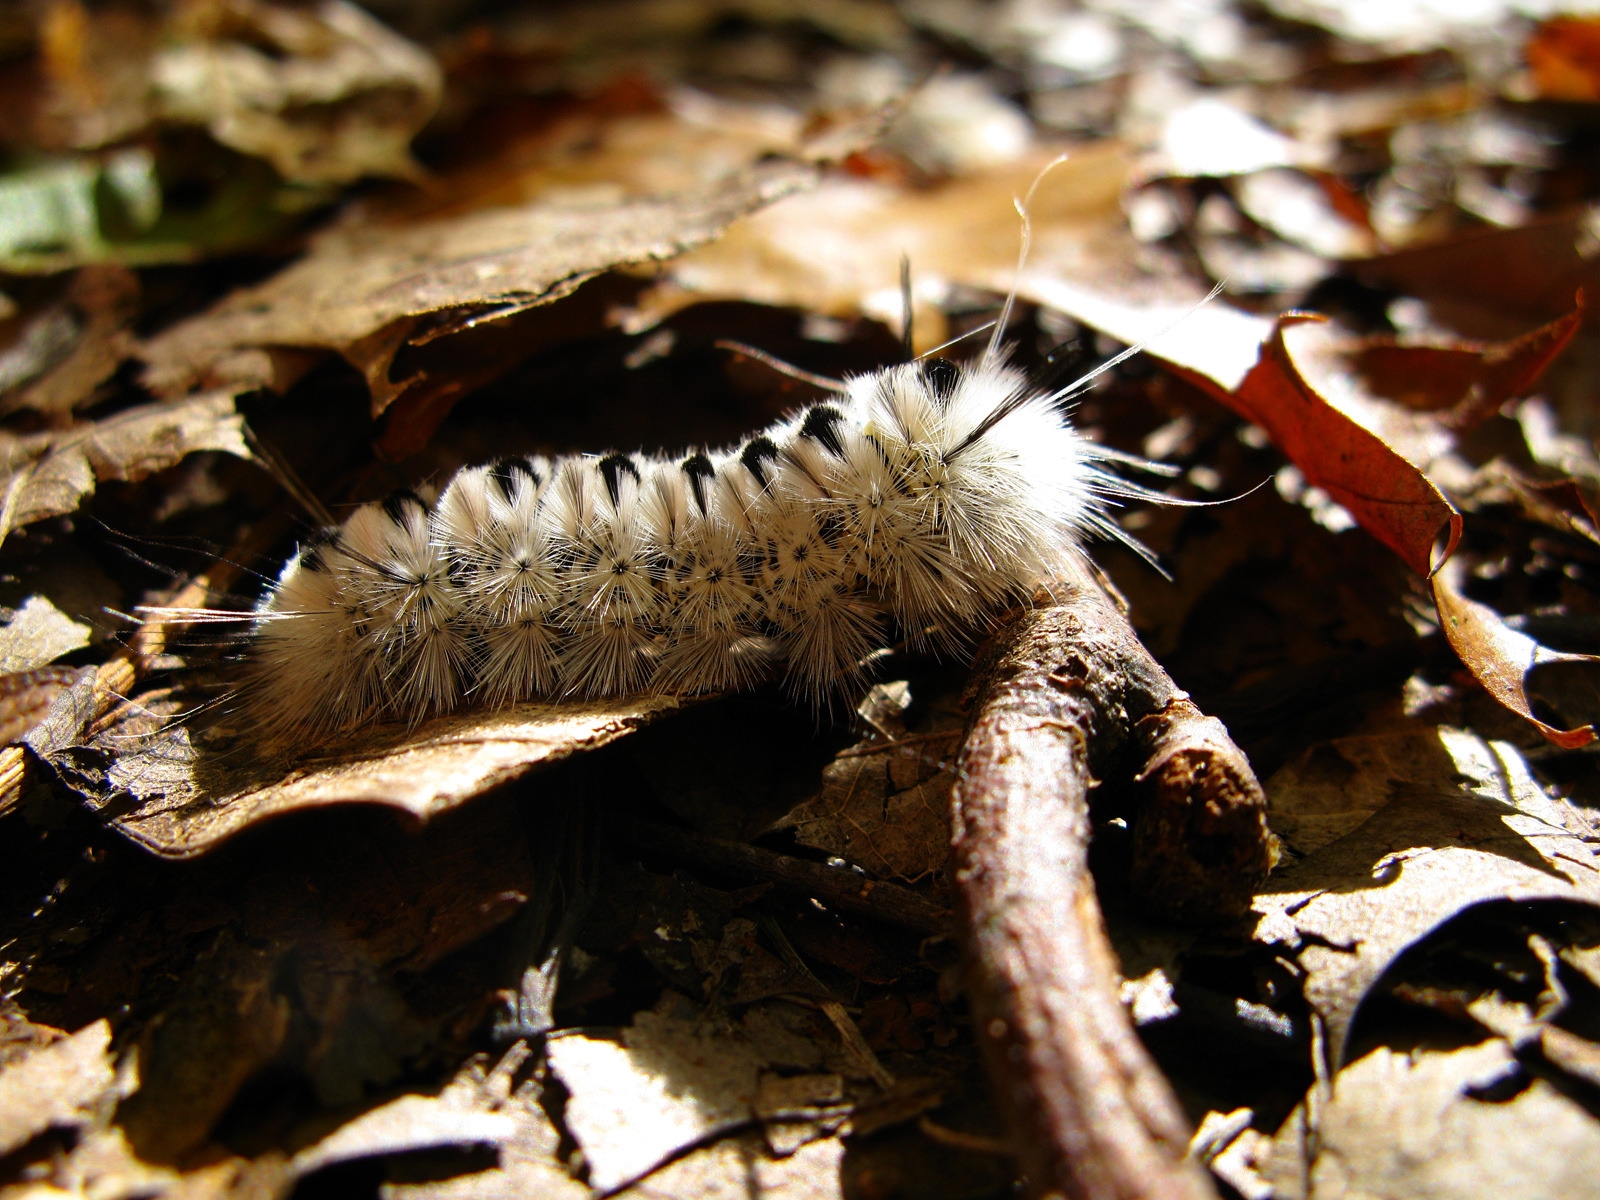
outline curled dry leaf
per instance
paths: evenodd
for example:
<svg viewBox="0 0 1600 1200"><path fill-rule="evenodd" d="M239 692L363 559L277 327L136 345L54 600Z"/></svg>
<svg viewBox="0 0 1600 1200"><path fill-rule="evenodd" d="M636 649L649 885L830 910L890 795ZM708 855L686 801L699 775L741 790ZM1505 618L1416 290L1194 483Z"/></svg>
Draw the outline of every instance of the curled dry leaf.
<svg viewBox="0 0 1600 1200"><path fill-rule="evenodd" d="M1454 446L1456 432L1476 424L1534 381L1577 333L1582 308L1508 342L1408 345L1392 339L1339 339L1324 325L1298 331L1311 316L1289 313L1273 324L1214 304L1195 310L1139 306L1031 274L1022 291L1130 343L1149 342L1149 352L1263 429L1306 476L1421 575L1428 576L1453 553L1461 532L1461 515L1423 471ZM1556 744L1570 748L1587 743L1592 732L1555 730L1533 717L1521 681L1528 668L1542 661L1573 661L1547 651L1539 658L1533 641L1505 627L1492 612L1463 599L1435 580L1434 589L1443 627L1463 662L1495 699L1536 724ZM1256 359L1242 371L1254 340ZM1435 552L1441 528L1447 532L1442 550Z"/></svg>
<svg viewBox="0 0 1600 1200"><path fill-rule="evenodd" d="M334 747L265 764L238 753L230 744L198 745L186 725L90 733L96 718L93 680L88 678L58 702L49 719L30 735L27 743L97 808L113 811L112 824L131 839L163 857L186 858L205 852L240 830L276 815L333 805L374 804L396 808L419 822L428 820L532 770L575 753L603 746L682 703L674 697L648 696L573 704L529 704L495 712L456 715L427 722L414 729L382 728Z"/></svg>
<svg viewBox="0 0 1600 1200"><path fill-rule="evenodd" d="M210 450L229 453L248 460L251 456L231 391L199 393L176 401L140 405L95 422L81 424L61 431L20 434L0 431L0 485L4 498L0 508L0 540L12 529L42 519L75 511L100 480L136 481L175 464L191 453Z"/></svg>
<svg viewBox="0 0 1600 1200"><path fill-rule="evenodd" d="M1600 906L1600 860L1592 847L1588 828L1565 802L1548 797L1514 745L1447 728L1423 728L1398 734L1344 739L1315 746L1266 782L1273 819L1282 812L1292 845L1298 829L1334 838L1303 860L1272 875L1252 906L1260 918L1254 939L1291 958L1305 971L1304 997L1325 1025L1327 1065L1334 1069L1342 1062L1351 1022L1370 988L1400 954L1447 920L1473 905L1489 901L1561 899Z"/></svg>
<svg viewBox="0 0 1600 1200"><path fill-rule="evenodd" d="M1600 662L1595 656L1554 651L1525 634L1509 627L1493 608L1463 596L1454 572L1446 569L1433 576L1432 587L1442 630L1459 657L1495 700L1532 723L1549 742L1563 749L1578 749L1596 738L1593 724L1565 730L1547 724L1534 714L1526 688L1526 675L1535 667L1552 663Z"/></svg>
<svg viewBox="0 0 1600 1200"><path fill-rule="evenodd" d="M1287 328L1315 317L1292 313L1276 322L1241 314L1215 303L1197 309L1170 303L1154 307L1132 304L1085 289L1030 275L1024 292L1130 344L1147 343L1149 352L1247 419L1261 426L1313 485L1323 488L1370 532L1422 575L1430 573L1435 542L1442 527L1449 527L1445 556L1454 548L1460 532L1460 515L1417 467L1322 394L1305 377L1284 338Z"/></svg>

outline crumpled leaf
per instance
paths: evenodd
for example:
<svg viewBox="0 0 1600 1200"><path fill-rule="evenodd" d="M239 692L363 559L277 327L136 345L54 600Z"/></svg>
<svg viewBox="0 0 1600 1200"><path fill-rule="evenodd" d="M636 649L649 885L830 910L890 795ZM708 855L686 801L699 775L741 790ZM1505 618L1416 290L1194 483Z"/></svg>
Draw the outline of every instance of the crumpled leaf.
<svg viewBox="0 0 1600 1200"><path fill-rule="evenodd" d="M1271 877L1252 907L1261 918L1254 938L1292 956L1303 970L1305 999L1326 1026L1328 1063L1341 1063L1350 1022L1371 987L1398 955L1461 910L1491 900L1563 899L1600 905L1600 864L1583 823L1565 803L1547 796L1515 746L1446 727L1321 743L1266 782L1274 825L1285 810L1291 846L1302 816L1337 819L1356 827ZM1315 819L1307 825L1320 841L1338 828L1321 832Z"/></svg>
<svg viewBox="0 0 1600 1200"><path fill-rule="evenodd" d="M63 655L88 645L92 632L89 626L72 620L58 609L43 594L30 597L0 630L0 676L27 672L46 665Z"/></svg>
<svg viewBox="0 0 1600 1200"><path fill-rule="evenodd" d="M320 0L308 5L271 4L258 0L185 0L154 16L131 6L108 5L87 11L74 0L57 0L47 13L43 37L45 68L51 84L38 132L60 146L87 150L125 139L156 122L204 127L219 143L270 162L284 179L304 183L347 183L369 174L412 175L408 144L437 107L441 91L441 73L431 56L344 0Z"/></svg>
<svg viewBox="0 0 1600 1200"><path fill-rule="evenodd" d="M1586 1106L1547 1080L1534 1076L1520 1086L1518 1058L1504 1040L1494 1038L1457 1049L1379 1047L1337 1073L1327 1096L1319 1100L1314 1143L1308 1136L1306 1108L1296 1109L1279 1133L1263 1172L1280 1200L1404 1200L1411 1197L1537 1196L1557 1200L1577 1200L1590 1194L1600 1163L1600 1132Z"/></svg>
<svg viewBox="0 0 1600 1200"><path fill-rule="evenodd" d="M531 704L498 711L457 714L430 721L413 730L379 729L309 753L302 746L292 760L262 765L241 759L224 745L215 750L198 746L183 724L156 730L117 729L90 738L88 731L95 718L92 680L87 680L71 695L63 697L49 720L29 737L29 746L67 778L96 808L114 807L113 825L127 836L162 857L184 858L203 853L245 828L277 815L334 805L379 803L424 822L542 765L604 745L681 704L674 696L645 696L578 704Z"/></svg>
<svg viewBox="0 0 1600 1200"><path fill-rule="evenodd" d="M919 353L946 341L946 320L939 305L957 283L1006 292L1015 270L1018 229L1013 203L1058 151L1037 151L1010 165L951 180L925 192L910 192L875 179L830 178L813 191L789 199L737 224L719 241L677 259L662 273L662 281L636 301L623 327L642 331L688 304L721 298L737 298L844 318L862 313L897 327L901 323L900 261L909 256L913 272L913 329ZM1131 151L1113 140L1081 148L1041 182L1031 208L1037 261L1048 260L1053 271L1080 276L1097 274L1133 243L1123 228L1120 197L1132 166Z"/></svg>
<svg viewBox="0 0 1600 1200"><path fill-rule="evenodd" d="M269 350L280 347L338 351L365 374L372 389L375 415L383 412L415 379L389 380L390 363L427 314L459 309L457 327L512 314L559 299L602 270L622 264L660 261L717 236L734 218L814 181L815 169L795 162L764 164L691 194L574 209L536 205L487 209L398 225L331 229L316 240L307 256L261 284L237 291L210 310L156 335L143 348L148 384L161 395L180 395L196 386L226 386L237 392L278 383Z"/></svg>
<svg viewBox="0 0 1600 1200"><path fill-rule="evenodd" d="M111 1035L110 1025L103 1018L66 1037L37 1048L0 1070L0 1155L9 1154L46 1129L83 1127L103 1118L108 1104L113 1105L127 1089L119 1084L115 1061L109 1050Z"/></svg>
<svg viewBox="0 0 1600 1200"><path fill-rule="evenodd" d="M1306 314L1285 314L1274 325L1212 304L1194 311L1141 307L1030 273L1021 290L1125 341L1149 343L1149 352L1264 430L1306 476L1421 575L1428 576L1452 555L1461 533L1461 515L1423 471L1452 450L1457 429L1470 428L1534 381L1578 331L1582 308L1509 342L1418 346L1368 339L1344 344L1325 326L1305 326ZM1589 739L1577 731L1560 733L1532 718L1520 680L1534 661L1523 637L1454 605L1434 586L1443 626L1468 667L1496 700L1533 721L1548 736ZM1260 333L1258 360L1241 374L1246 346ZM1434 550L1441 527L1448 531L1437 558ZM1408 407L1382 397L1405 398Z"/></svg>
<svg viewBox="0 0 1600 1200"><path fill-rule="evenodd" d="M811 1101L792 1110L774 1102L784 1094L782 1088L762 1084L772 1069L793 1079L794 1069L833 1065L817 1047L797 1038L761 1009L751 1008L740 1023L730 1025L669 992L653 1012L640 1012L618 1042L574 1033L550 1039L547 1051L551 1067L569 1092L564 1122L583 1149L593 1187L607 1191L650 1174L638 1195L678 1195L676 1191L657 1192L653 1170L673 1156L721 1133L735 1133L759 1119L785 1124L829 1111L844 1112L830 1100ZM820 1078L799 1089L805 1093L817 1092ZM836 1079L820 1089L833 1095Z"/></svg>
<svg viewBox="0 0 1600 1200"><path fill-rule="evenodd" d="M623 1043L577 1034L551 1039L547 1051L552 1068L569 1092L564 1121L584 1151L592 1185L606 1192L636 1179L679 1152L720 1131L734 1131L751 1121L764 1060L756 1048L733 1030L643 1011L625 1031Z"/></svg>
<svg viewBox="0 0 1600 1200"><path fill-rule="evenodd" d="M58 432L18 434L0 430L0 538L14 528L49 517L74 512L100 481L136 481L173 465L191 453L209 450L226 452L247 460L252 457L230 392L205 392L172 402L139 405L96 422L86 423Z"/></svg>
<svg viewBox="0 0 1600 1200"><path fill-rule="evenodd" d="M1215 303L1193 310L1169 303L1156 308L1138 306L1029 273L1023 292L1130 343L1148 343L1148 351L1264 430L1315 486L1320 487L1422 576L1431 573L1434 543L1442 526L1450 527L1444 558L1452 552L1460 533L1460 516L1420 470L1308 381L1285 341L1286 331L1298 323L1319 318L1290 313L1276 323L1234 312Z"/></svg>
<svg viewBox="0 0 1600 1200"><path fill-rule="evenodd" d="M31 324L29 330L47 322L64 320L73 331L72 345L58 359L41 364L46 368L13 389L0 384L0 415L28 408L58 421L86 402L131 352L135 341L129 326L138 310L139 286L136 275L113 265L81 268L74 277L64 305L51 307Z"/></svg>
<svg viewBox="0 0 1600 1200"><path fill-rule="evenodd" d="M1431 583L1442 629L1457 655L1495 700L1532 723L1549 742L1567 751L1585 746L1596 738L1593 724L1565 730L1548 725L1534 714L1526 689L1526 676L1534 667L1554 663L1600 662L1596 656L1561 652L1550 649L1524 633L1509 627L1494 609L1462 595L1455 574L1447 569L1437 573Z"/></svg>
<svg viewBox="0 0 1600 1200"><path fill-rule="evenodd" d="M428 53L397 35L358 7L339 0L321 0L309 8L282 6L255 0L188 0L176 12L172 29L182 40L157 52L149 68L159 117L202 125L221 143L271 162L287 180L314 183L347 183L366 175L409 175L415 172L408 144L438 106L442 83L439 68Z"/></svg>

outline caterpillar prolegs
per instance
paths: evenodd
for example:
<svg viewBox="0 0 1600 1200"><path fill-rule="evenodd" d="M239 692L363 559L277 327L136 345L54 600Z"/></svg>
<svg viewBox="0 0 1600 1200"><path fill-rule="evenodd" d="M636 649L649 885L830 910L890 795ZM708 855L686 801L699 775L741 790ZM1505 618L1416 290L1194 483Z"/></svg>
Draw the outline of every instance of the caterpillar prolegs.
<svg viewBox="0 0 1600 1200"><path fill-rule="evenodd" d="M1111 455L1082 438L1064 417L1063 405L1088 379L1057 392L1039 391L991 345L971 366L935 357L848 379L835 393L729 450L669 460L637 454L513 459L461 470L431 505L410 492L362 508L301 546L256 611L252 634L250 704L263 723L313 734L383 720L407 721L473 706L647 692L686 694L744 688L774 678L815 707L851 686L863 661L891 632L938 646L958 644L1057 572L1087 534L1121 536L1107 510L1117 497L1145 493L1104 468Z"/></svg>

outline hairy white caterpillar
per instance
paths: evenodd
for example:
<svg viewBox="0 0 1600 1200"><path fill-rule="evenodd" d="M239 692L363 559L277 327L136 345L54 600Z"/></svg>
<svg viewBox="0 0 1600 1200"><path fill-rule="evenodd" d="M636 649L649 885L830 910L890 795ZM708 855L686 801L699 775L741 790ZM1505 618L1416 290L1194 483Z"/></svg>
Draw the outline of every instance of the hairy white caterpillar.
<svg viewBox="0 0 1600 1200"><path fill-rule="evenodd" d="M972 640L1003 611L1058 575L1088 535L1117 538L1144 552L1109 516L1119 498L1164 499L1111 473L1107 461L1137 461L1083 439L1066 418L1069 401L1140 347L1133 347L1059 391L1040 389L1007 361L1001 339L1016 296L1012 292L983 354L971 365L931 356L838 382L800 375L834 393L731 449L670 459L625 453L507 460L461 470L432 505L409 491L361 508L299 547L252 616L246 701L259 727L305 737L384 720L408 723L466 707L652 692L683 695L736 690L779 678L796 697L819 709L861 680L863 662L896 627L911 643L946 649ZM199 619L237 619L237 614L201 611ZM1021 262L1029 251L1024 200Z"/></svg>
<svg viewBox="0 0 1600 1200"><path fill-rule="evenodd" d="M1107 512L1115 498L1143 492L1106 471L1103 452L1072 429L1061 408L1088 380L1054 393L1034 390L992 345L975 366L933 357L850 379L828 401L812 405L731 450L668 460L635 454L514 459L460 471L432 507L410 492L364 507L301 547L255 613L250 700L265 721L315 734L378 720L412 721L461 707L651 691L682 694L739 689L775 677L814 707L850 686L892 623L914 640L959 643L1059 571L1087 534L1121 536Z"/></svg>

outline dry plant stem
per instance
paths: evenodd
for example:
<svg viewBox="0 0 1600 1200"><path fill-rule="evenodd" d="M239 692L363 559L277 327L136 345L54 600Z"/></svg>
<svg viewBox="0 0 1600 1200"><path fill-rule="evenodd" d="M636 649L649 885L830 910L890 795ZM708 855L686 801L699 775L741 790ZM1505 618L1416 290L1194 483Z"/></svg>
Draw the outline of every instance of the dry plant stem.
<svg viewBox="0 0 1600 1200"><path fill-rule="evenodd" d="M1246 879L1230 884L1235 898L1265 874L1269 856L1261 793L1244 758L1217 723L1202 716L1145 651L1123 615L1085 568L1058 588L1056 603L1027 612L993 641L978 675L978 699L951 795L957 896L967 938L968 988L978 1033L1032 1193L1082 1200L1175 1200L1213 1195L1204 1171L1186 1156L1188 1130L1175 1098L1138 1040L1118 998L1120 970L1105 933L1087 860L1090 789L1116 772L1136 776L1155 809L1154 844L1181 861L1171 874L1150 862L1144 870L1191 912L1199 907L1184 888L1243 863Z"/></svg>
<svg viewBox="0 0 1600 1200"><path fill-rule="evenodd" d="M892 883L871 881L847 867L834 867L788 856L741 843L717 839L652 822L639 822L632 832L639 848L659 851L709 869L772 883L781 889L814 897L834 907L926 933L943 933L950 927L950 912L913 890Z"/></svg>

